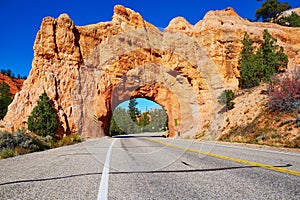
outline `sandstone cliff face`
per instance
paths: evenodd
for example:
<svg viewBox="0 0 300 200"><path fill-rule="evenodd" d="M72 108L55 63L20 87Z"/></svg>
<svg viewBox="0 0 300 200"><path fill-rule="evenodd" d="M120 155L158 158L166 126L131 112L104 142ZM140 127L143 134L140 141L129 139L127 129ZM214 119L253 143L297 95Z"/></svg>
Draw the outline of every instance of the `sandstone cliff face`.
<svg viewBox="0 0 300 200"><path fill-rule="evenodd" d="M44 18L34 44L34 57L31 72L22 89L15 97L1 126L11 131L26 125L27 119L36 103L39 96L44 90L55 103L61 125L58 133L63 134L77 132L85 136L96 137L107 134L113 109L123 101L135 97L143 97L155 101L164 107L168 113L170 134L174 137L179 131L183 136L190 137L196 134L208 133L215 138L224 125L225 116L216 100L223 88L237 89L239 73L237 60L242 46L241 42L245 31L249 32L253 40L257 42L262 39L262 31L267 28L272 35L278 39L278 44L284 47L290 59L289 67L300 64L298 53L300 49L300 29L283 27L274 24L262 23L253 23L241 18L230 8L220 11L210 11L204 18L194 26L190 24L183 18L174 18L163 34L157 28L143 20L139 14L127 8L116 6L114 10L114 15L111 22L107 22L84 26L75 26L73 21L64 13L56 19L49 17ZM179 127L174 126L174 119L179 120ZM97 119L97 124L92 120L95 115Z"/></svg>
<svg viewBox="0 0 300 200"><path fill-rule="evenodd" d="M289 58L289 68L300 64L300 57L299 53L300 49L300 36L299 38L300 28L293 28L281 26L273 23L269 23L251 22L238 16L236 12L231 8L224 9L226 10L212 11L208 12L203 19L193 26L189 24L181 18L173 19L165 30L171 32L180 32L195 38L199 43L206 50L217 66L220 72L225 79L226 86L233 89L237 88L239 73L238 62L239 54L242 48L242 40L245 32L249 33L252 40L256 43L258 43L263 40L262 35L264 29L267 29L271 34L271 35L277 39L277 44L284 47L285 51ZM185 25L186 28L182 28L184 23Z"/></svg>

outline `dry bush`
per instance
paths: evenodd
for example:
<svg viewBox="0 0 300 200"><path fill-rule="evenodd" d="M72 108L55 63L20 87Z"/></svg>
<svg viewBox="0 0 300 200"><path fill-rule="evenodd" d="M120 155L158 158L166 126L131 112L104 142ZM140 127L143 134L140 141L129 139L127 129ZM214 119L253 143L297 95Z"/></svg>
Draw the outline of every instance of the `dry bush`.
<svg viewBox="0 0 300 200"><path fill-rule="evenodd" d="M293 70L295 71L285 73L280 75L278 75L272 78L272 82L270 86L268 94L269 98L268 104L270 109L274 111L291 112L295 111L297 108L299 113L300 111L300 66Z"/></svg>

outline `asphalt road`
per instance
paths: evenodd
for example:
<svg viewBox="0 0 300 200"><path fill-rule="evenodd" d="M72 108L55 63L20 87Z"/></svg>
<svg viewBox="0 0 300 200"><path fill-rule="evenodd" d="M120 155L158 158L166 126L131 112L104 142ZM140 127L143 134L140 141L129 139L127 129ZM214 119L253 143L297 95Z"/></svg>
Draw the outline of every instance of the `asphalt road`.
<svg viewBox="0 0 300 200"><path fill-rule="evenodd" d="M248 147L209 142L198 142L187 140L161 138L154 134L146 134L144 135L126 136L115 138L106 138L91 140L79 144L11 158L0 161L0 199L106 199L185 199L293 199L300 200L300 153L281 150L275 150L253 147Z"/></svg>

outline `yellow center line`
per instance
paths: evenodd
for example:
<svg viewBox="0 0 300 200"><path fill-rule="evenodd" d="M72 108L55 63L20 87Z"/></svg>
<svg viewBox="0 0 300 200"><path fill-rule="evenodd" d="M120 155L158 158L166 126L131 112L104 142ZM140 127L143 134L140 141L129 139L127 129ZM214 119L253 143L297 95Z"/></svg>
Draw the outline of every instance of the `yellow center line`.
<svg viewBox="0 0 300 200"><path fill-rule="evenodd" d="M212 153L202 151L183 147L168 143L157 140L156 140L149 138L145 138L148 140L153 142L158 143L162 145L179 149L186 151L187 151L200 154L209 156L221 159L235 162L249 165L271 170L279 172L293 175L298 176L300 176L300 172L299 171L291 170L279 167L276 167L269 165L256 162L235 158L230 157Z"/></svg>

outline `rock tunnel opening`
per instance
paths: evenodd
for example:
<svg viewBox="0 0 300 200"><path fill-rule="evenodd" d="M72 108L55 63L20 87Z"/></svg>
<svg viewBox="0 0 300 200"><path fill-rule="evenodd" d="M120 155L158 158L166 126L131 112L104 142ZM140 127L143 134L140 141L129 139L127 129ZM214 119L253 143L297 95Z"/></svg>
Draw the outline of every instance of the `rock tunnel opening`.
<svg viewBox="0 0 300 200"><path fill-rule="evenodd" d="M132 98L128 100L121 102L113 111L112 117L110 121L109 136L129 134L136 134L140 133L153 132L158 133L161 135L167 135L168 125L168 116L166 110L162 106L151 100L147 98L143 98L139 97L140 98Z"/></svg>
<svg viewBox="0 0 300 200"><path fill-rule="evenodd" d="M120 84L113 89L110 104L111 106L108 113L112 113L108 116L109 118L109 123L110 123L113 115L113 111L117 109L118 105L125 101L129 101L132 99L137 99L142 98L154 102L159 105L162 109L166 116L167 125L168 133L169 137L173 137L177 136L180 131L181 115L181 110L179 100L175 93L174 93L169 89L160 84L148 84L128 89L125 83L125 89L123 84ZM109 136L109 127L104 133Z"/></svg>

